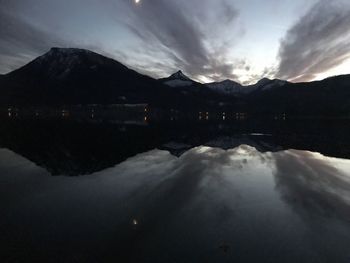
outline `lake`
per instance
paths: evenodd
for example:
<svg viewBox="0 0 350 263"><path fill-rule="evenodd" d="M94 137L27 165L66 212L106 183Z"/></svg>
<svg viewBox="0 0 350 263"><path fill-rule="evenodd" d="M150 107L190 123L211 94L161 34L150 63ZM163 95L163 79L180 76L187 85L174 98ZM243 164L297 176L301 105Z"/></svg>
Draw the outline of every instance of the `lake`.
<svg viewBox="0 0 350 263"><path fill-rule="evenodd" d="M46 120L4 119L0 128L0 230L0 262L308 262L350 262L350 122L346 120L312 120L284 121L260 120L197 122L166 121L162 122L146 122L81 121L65 119Z"/></svg>

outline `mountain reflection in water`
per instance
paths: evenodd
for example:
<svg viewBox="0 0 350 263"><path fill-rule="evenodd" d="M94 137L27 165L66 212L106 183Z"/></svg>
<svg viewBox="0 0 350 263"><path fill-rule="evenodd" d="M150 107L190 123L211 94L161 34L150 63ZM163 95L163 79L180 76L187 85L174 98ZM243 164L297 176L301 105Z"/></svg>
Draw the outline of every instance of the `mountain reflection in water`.
<svg viewBox="0 0 350 263"><path fill-rule="evenodd" d="M0 147L11 150L46 169L53 175L87 175L114 166L132 156L154 149L168 150L172 155L179 156L190 149L201 145L225 149L235 148L243 144L249 145L261 152L270 151L274 152L291 149L305 150L322 153L327 156L350 158L350 121L319 121L277 122L255 121L210 123L192 122L175 122L151 123L147 125L134 125L101 121L97 122L84 122L69 120L3 120L0 129Z"/></svg>
<svg viewBox="0 0 350 263"><path fill-rule="evenodd" d="M0 219L1 262L25 262L29 259L41 262L349 262L350 222L350 164L345 139L343 147L333 147L343 140L345 124L340 124L337 130L324 130L323 135L317 131L321 124L312 126L309 130L306 125L278 124L264 126L234 123L228 126L192 126L187 124L173 127L169 124L141 127L106 124L31 122L10 122L0 128L0 143L5 148L0 150L0 204L3 215ZM79 177L56 176L49 175L84 175Z"/></svg>

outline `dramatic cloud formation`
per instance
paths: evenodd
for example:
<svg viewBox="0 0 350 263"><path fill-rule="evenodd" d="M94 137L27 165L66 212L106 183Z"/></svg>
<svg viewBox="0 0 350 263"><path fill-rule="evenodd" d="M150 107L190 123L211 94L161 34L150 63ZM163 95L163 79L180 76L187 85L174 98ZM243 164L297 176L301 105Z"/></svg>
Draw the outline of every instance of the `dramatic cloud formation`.
<svg viewBox="0 0 350 263"><path fill-rule="evenodd" d="M268 0L264 1L248 0L243 1L227 0L142 0L106 0L102 1L90 0L47 0L43 1L31 0L0 0L0 74L10 72L49 50L52 46L82 48L89 49L115 59L133 69L156 78L166 76L180 69L187 75L202 82L220 81L228 78L246 84L253 84L263 77L288 79L295 81L310 80L333 74L348 74L345 62L350 56L350 2L346 0L292 0ZM300 9L309 11L300 18Z"/></svg>
<svg viewBox="0 0 350 263"><path fill-rule="evenodd" d="M32 17L27 17L21 14L16 14L16 9L20 9L19 6L24 1L16 1L0 3L2 5L0 11L0 63L0 73L11 71L27 63L36 57L46 52L52 47L77 47L89 49L110 57L114 57L115 55L106 50L102 44L95 40L91 41L86 41L82 38L79 39L57 32L57 28L53 28L52 24L39 23Z"/></svg>
<svg viewBox="0 0 350 263"><path fill-rule="evenodd" d="M235 9L224 0L216 1L198 1L200 0L188 1L148 0L135 5L128 3L130 17L125 23L129 29L142 43L144 47L141 52L146 52L151 56L161 52L168 58L167 63L173 70L178 69L182 69L188 74L197 79L203 76L213 79L232 78L237 78L233 73L235 66L235 61L228 60L227 52L233 47L232 40L232 34L234 31L234 23L238 16L238 11ZM231 29L231 34L224 35L227 29ZM221 24L219 28L214 25ZM155 63L152 68L157 67ZM165 66L161 64L158 66Z"/></svg>
<svg viewBox="0 0 350 263"><path fill-rule="evenodd" d="M326 0L320 0L311 8L309 12L300 19L287 33L281 44L279 53L280 61L279 68L277 74L278 78L288 79L292 81L307 81L315 79L317 75L337 66L350 58L350 3L346 0L336 0L332 1Z"/></svg>
<svg viewBox="0 0 350 263"><path fill-rule="evenodd" d="M309 221L311 219L310 214L325 217L331 217L343 220L348 221L350 214L350 198L349 194L350 178L347 170L350 164L348 160L341 160L333 158L325 157L320 154L293 150L290 150L274 154L276 169L275 174L276 188L280 193L284 201L288 204L304 219ZM340 165L342 161L344 165Z"/></svg>
<svg viewBox="0 0 350 263"><path fill-rule="evenodd" d="M41 54L53 45L60 46L64 46L64 41L56 37L51 33L32 25L28 22L0 8L0 61L7 61L5 70L9 71L15 69L19 64L23 64L33 57Z"/></svg>

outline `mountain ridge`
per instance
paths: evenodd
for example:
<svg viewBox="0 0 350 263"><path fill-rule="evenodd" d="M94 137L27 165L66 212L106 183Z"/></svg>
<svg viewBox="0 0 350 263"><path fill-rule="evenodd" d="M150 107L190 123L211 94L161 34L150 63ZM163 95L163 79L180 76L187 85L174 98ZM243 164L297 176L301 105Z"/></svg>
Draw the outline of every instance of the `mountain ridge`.
<svg viewBox="0 0 350 263"><path fill-rule="evenodd" d="M190 78L183 73L182 70L178 70L178 71L172 74L168 77L159 79L157 80L164 84L170 87L176 88L177 87L186 87L196 85L201 85L201 83L195 81Z"/></svg>
<svg viewBox="0 0 350 263"><path fill-rule="evenodd" d="M55 47L32 61L0 78L0 105L9 106L13 105L22 106L44 105L49 106L69 105L110 104L149 104L163 108L189 108L209 103L215 95L206 88L200 89L198 85L193 90L180 92L148 76L143 75L129 68L117 61L88 50L72 48L59 48Z"/></svg>
<svg viewBox="0 0 350 263"><path fill-rule="evenodd" d="M21 67L7 74L2 78L7 88L2 88L1 92L5 92L11 103L16 104L41 104L45 102L40 99L42 96L50 104L95 103L93 102L110 103L118 103L122 97L127 98L132 102L139 102L143 99L137 98L141 93L148 100L146 91L159 90L162 88L157 81L147 76L142 75L128 68L122 64L114 60L88 50L71 48L51 48L49 51ZM103 85L103 94L101 92L101 85Z"/></svg>
<svg viewBox="0 0 350 263"><path fill-rule="evenodd" d="M303 114L324 115L335 115L350 116L350 75L343 75L331 77L318 81L303 83L292 83L277 79L272 80L266 78L259 80L256 84L245 86L231 80L202 84L191 79L182 72L178 71L167 78L157 80L134 71L119 62L88 50L67 48L52 48L46 53L20 68L0 77L0 106L6 107L11 105L22 106L35 106L39 105L54 106L66 105L113 104L132 104L141 103L153 105L154 107L172 109L184 109L192 111L202 111L210 109L222 111L246 112L254 115L284 113L299 115ZM181 81L183 85L166 85L170 81ZM232 85L236 87L226 90L223 84ZM222 84L224 88L216 86Z"/></svg>
<svg viewBox="0 0 350 263"><path fill-rule="evenodd" d="M180 70L168 77L159 79L162 83L174 88L179 88L190 87L194 85L203 85L216 92L223 95L245 95L256 91L260 89L260 91L283 86L289 82L284 80L276 79L263 78L258 81L254 84L248 85L243 85L240 83L230 79L227 79L222 81L207 83L200 83L193 80L187 76Z"/></svg>

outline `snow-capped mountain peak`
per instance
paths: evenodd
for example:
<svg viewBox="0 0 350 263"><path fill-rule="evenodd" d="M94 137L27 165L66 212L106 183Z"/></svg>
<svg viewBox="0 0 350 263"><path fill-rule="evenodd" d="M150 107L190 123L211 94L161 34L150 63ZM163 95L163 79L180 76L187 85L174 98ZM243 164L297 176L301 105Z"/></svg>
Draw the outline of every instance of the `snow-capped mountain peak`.
<svg viewBox="0 0 350 263"><path fill-rule="evenodd" d="M188 80L193 81L188 77L180 70L170 76L169 78L184 80Z"/></svg>
<svg viewBox="0 0 350 263"><path fill-rule="evenodd" d="M268 78L264 78L260 80L259 80L256 84L244 86L239 83L236 82L231 80L225 80L221 82L215 82L206 84L206 86L210 88L212 90L222 94L229 95L243 95L252 93L259 90L262 91L266 91L266 90L274 88L283 86L289 82L277 79L272 80Z"/></svg>
<svg viewBox="0 0 350 263"><path fill-rule="evenodd" d="M241 84L231 80L227 79L221 82L215 82L206 84L206 86L212 90L222 94L234 94L239 93L241 92L243 87Z"/></svg>
<svg viewBox="0 0 350 263"><path fill-rule="evenodd" d="M162 82L167 85L171 87L185 87L193 85L196 82L191 79L184 74L181 70L180 70L166 78L161 79Z"/></svg>
<svg viewBox="0 0 350 263"><path fill-rule="evenodd" d="M266 81L259 83L259 88L263 91L264 91L275 88L281 87L289 83L288 82L288 81L277 79L269 80L271 79L266 79Z"/></svg>

